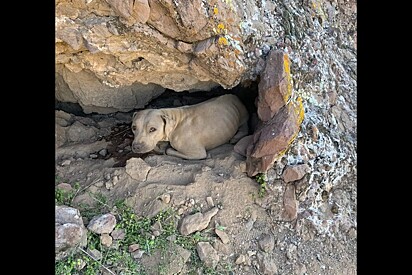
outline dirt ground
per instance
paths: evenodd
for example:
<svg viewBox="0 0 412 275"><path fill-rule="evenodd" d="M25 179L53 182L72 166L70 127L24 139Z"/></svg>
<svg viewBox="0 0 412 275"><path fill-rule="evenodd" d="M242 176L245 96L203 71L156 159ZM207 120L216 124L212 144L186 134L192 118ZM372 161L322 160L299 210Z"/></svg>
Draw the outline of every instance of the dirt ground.
<svg viewBox="0 0 412 275"><path fill-rule="evenodd" d="M140 155L131 152L130 146L133 136L130 127L132 112L107 115L76 115L56 110L56 121L66 127L68 139L63 146L56 148L56 178L69 183L78 183L81 188L73 201L73 205L94 204L91 193L100 193L107 197L109 204L121 199L126 199L127 204L133 207L138 216L150 216L155 201L166 194L171 198L168 206L176 210L181 218L196 210L203 213L216 206L220 210L210 221L208 228L223 226L230 240L226 245L216 239L214 246L220 257L220 261L230 264L233 274L277 274L301 274L356 274L357 237L356 224L356 167L354 159L347 155L344 147L337 141L332 141L321 134L327 130L320 127L316 136L308 118L302 125L301 132L285 155L267 174L267 190L263 197L259 195L259 185L254 178L247 177L245 170L245 158L233 151L233 145L226 144L210 151L206 159L193 161L152 153ZM131 158L141 158L150 167L146 177L138 181L127 173L127 161ZM305 162L310 168L302 179L285 184L282 175L284 168ZM292 220L285 218L285 193L288 186L292 186L298 203L297 218ZM152 106L172 105L177 106L187 103L194 103L203 99L180 94L174 98L169 96L167 101L152 102ZM313 138L317 138L317 147L312 144ZM86 128L80 131L78 122ZM329 147L329 143L333 144L334 151ZM271 247L265 252L265 246Z"/></svg>

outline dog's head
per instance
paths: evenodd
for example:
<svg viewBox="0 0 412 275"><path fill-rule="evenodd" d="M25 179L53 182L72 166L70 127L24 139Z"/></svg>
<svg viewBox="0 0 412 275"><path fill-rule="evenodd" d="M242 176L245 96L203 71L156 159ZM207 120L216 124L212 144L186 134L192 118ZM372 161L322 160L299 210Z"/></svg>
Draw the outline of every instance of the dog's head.
<svg viewBox="0 0 412 275"><path fill-rule="evenodd" d="M133 113L132 130L134 134L134 139L132 145L132 151L136 153L145 153L150 151L154 149L157 143L160 141L166 140L168 133L168 129L167 125L170 124L170 120L166 114L160 110L152 109L148 109Z"/></svg>

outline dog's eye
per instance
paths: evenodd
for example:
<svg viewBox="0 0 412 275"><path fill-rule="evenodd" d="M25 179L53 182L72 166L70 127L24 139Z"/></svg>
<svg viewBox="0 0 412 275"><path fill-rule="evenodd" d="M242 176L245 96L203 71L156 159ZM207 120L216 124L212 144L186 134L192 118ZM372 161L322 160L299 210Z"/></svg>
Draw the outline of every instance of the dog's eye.
<svg viewBox="0 0 412 275"><path fill-rule="evenodd" d="M152 127L149 129L149 131L150 133L156 131L156 128Z"/></svg>
<svg viewBox="0 0 412 275"><path fill-rule="evenodd" d="M132 127L133 132L134 131L136 130L136 126L134 124Z"/></svg>

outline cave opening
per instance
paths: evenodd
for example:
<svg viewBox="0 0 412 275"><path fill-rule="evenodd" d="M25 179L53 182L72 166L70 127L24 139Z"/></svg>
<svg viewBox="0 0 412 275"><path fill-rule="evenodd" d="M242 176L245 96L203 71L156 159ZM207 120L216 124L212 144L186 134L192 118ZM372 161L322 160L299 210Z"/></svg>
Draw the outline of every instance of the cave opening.
<svg viewBox="0 0 412 275"><path fill-rule="evenodd" d="M106 114L99 114L94 112L87 114L78 103L62 102L56 99L55 102L55 110L64 112L80 118L82 123L86 123L97 126L102 125L107 125L105 121L117 119L116 123L110 127L106 134L97 136L95 140L103 140L108 144L103 153L102 150L90 153L89 157L93 159L108 159L112 158L116 161L113 167L124 167L127 160L133 157L138 157L145 159L148 155L157 154L153 151L142 154L134 153L131 149L131 145L134 136L131 130L131 121L134 112L146 109L154 109L178 107L200 103L209 99L226 94L232 94L237 95L247 109L249 114L249 119L248 123L249 135L253 134L253 130L256 126L257 120L255 100L258 95L258 81L247 81L240 84L231 89L225 89L220 86L214 88L209 91L187 91L177 92L167 88L163 93L149 101L144 108L130 110L129 112L117 112Z"/></svg>

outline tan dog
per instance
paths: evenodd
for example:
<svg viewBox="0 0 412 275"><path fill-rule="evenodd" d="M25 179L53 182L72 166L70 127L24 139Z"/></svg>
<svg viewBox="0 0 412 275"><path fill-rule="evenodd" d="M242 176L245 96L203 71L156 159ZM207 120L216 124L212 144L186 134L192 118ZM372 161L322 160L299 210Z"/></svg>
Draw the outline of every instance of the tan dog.
<svg viewBox="0 0 412 275"><path fill-rule="evenodd" d="M207 155L206 150L212 149L229 141L232 143L236 142L248 133L247 123L248 117L248 112L237 96L231 94L227 94L206 101L198 104L176 108L148 109L137 112L133 114L132 130L135 136L132 145L133 152L138 153L145 153L154 149L159 141L169 141L172 148L166 150L167 155L175 156L187 159L204 159Z"/></svg>

